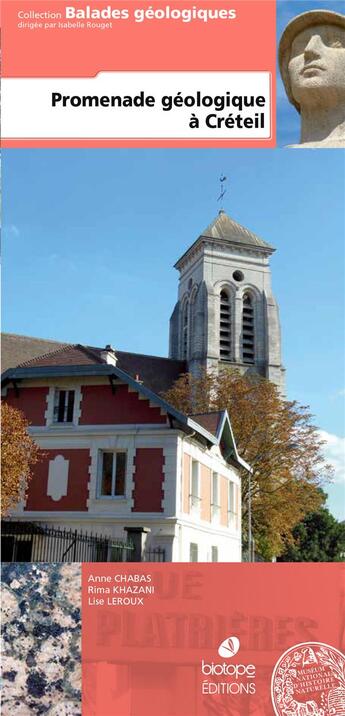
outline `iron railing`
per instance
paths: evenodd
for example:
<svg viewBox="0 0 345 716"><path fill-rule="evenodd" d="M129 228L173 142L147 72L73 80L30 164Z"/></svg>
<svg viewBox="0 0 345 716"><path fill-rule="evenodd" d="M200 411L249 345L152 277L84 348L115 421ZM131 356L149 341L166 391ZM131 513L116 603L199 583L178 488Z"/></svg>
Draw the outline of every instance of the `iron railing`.
<svg viewBox="0 0 345 716"><path fill-rule="evenodd" d="M59 529L46 525L35 523L16 522L7 520L2 522L1 547L1 562L123 562L130 561L134 546L130 541L115 540L106 536L69 529Z"/></svg>
<svg viewBox="0 0 345 716"><path fill-rule="evenodd" d="M160 547L156 547L156 548L149 549L144 552L144 561L147 562L165 562L165 549Z"/></svg>

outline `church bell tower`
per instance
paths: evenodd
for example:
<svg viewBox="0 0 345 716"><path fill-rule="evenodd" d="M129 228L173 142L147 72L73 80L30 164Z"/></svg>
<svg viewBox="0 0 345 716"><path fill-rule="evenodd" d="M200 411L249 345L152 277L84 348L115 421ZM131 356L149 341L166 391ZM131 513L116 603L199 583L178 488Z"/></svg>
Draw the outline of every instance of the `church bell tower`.
<svg viewBox="0 0 345 716"><path fill-rule="evenodd" d="M275 249L249 230L238 223L221 210L217 216L176 263L175 268L180 272L178 300L170 320L170 357L187 361L189 371L195 373L202 367L217 369L220 365L234 366L243 373L256 372L272 381L284 393L284 370L281 360L281 338L278 306L272 292L269 258Z"/></svg>

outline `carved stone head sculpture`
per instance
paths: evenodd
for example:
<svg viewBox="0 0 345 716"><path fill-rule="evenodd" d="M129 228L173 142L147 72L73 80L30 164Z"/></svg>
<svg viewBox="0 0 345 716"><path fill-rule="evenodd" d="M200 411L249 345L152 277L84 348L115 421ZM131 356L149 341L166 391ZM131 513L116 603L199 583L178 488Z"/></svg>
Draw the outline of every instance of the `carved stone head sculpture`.
<svg viewBox="0 0 345 716"><path fill-rule="evenodd" d="M279 62L281 74L289 101L293 104L301 116L301 143L297 147L345 147L345 15L327 10L313 10L297 16L286 26L281 38L279 48Z"/></svg>

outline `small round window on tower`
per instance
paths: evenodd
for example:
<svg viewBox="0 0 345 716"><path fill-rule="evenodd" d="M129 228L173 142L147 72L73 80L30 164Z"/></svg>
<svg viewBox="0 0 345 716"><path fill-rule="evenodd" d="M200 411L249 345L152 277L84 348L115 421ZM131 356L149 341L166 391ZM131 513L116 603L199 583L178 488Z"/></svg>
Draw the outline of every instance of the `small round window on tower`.
<svg viewBox="0 0 345 716"><path fill-rule="evenodd" d="M241 271L237 270L233 272L233 279L238 282L242 281L244 279L244 275Z"/></svg>

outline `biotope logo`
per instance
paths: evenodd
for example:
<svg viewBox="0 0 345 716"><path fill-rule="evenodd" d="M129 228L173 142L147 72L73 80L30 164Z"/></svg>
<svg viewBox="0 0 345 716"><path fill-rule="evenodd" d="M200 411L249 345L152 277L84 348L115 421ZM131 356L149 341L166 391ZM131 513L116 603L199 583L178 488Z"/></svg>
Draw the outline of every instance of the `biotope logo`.
<svg viewBox="0 0 345 716"><path fill-rule="evenodd" d="M213 662L209 663L202 659L201 666L201 670L203 677L210 677L214 680L203 679L202 684L202 695L229 694L233 695L240 694L255 694L256 690L255 684L256 668L254 664L249 664L225 663ZM226 659L232 658L236 655L240 648L240 640L236 637L232 636L225 639L220 645L218 649L218 655ZM228 677L224 682L217 677Z"/></svg>
<svg viewBox="0 0 345 716"><path fill-rule="evenodd" d="M220 645L218 651L219 656L226 658L230 658L234 656L239 650L240 646L240 640L236 637L229 637L223 641Z"/></svg>

